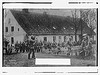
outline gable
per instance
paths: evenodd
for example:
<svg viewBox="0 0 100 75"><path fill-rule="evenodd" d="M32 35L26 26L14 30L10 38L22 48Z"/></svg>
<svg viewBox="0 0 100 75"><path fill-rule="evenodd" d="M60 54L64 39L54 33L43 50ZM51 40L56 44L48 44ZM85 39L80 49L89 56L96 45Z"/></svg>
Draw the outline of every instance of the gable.
<svg viewBox="0 0 100 75"><path fill-rule="evenodd" d="M7 36L16 36L24 34L26 34L26 33L16 20L10 11L11 10L4 9L7 10L6 13L5 21L3 22L5 22L4 27L4 31L6 26L7 28L8 26L8 32L3 31L6 33L3 33ZM14 32L11 31L11 27L14 27Z"/></svg>

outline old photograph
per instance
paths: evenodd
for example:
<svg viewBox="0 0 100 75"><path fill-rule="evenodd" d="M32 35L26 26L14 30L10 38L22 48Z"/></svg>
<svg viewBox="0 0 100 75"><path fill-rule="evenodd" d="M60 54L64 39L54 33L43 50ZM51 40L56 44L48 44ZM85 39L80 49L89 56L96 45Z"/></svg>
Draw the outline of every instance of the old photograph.
<svg viewBox="0 0 100 75"><path fill-rule="evenodd" d="M66 58L70 59L70 65L65 65L66 67L69 66L88 66L96 66L98 65L97 61L98 57L97 40L97 26L98 28L97 19L98 21L97 17L98 9L94 8L88 9L46 9L34 9L30 8L26 9L22 8L24 9L8 9L4 8L3 11L2 15L3 15L2 35L2 45L3 43L2 50L2 67L33 67L38 66L35 62L37 58L60 58ZM46 65L44 66L48 66L50 65ZM42 66L44 65L39 65ZM51 65L54 66L56 65Z"/></svg>

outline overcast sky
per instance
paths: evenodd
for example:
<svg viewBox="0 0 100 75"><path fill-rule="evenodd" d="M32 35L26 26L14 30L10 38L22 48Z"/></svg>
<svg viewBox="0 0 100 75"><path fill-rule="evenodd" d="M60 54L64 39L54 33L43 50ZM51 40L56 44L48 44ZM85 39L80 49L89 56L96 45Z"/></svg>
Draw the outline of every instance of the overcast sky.
<svg viewBox="0 0 100 75"><path fill-rule="evenodd" d="M32 12L39 13L47 12L47 14L53 15L66 16L72 16L71 9L31 9L28 11ZM78 14L79 16L79 13Z"/></svg>

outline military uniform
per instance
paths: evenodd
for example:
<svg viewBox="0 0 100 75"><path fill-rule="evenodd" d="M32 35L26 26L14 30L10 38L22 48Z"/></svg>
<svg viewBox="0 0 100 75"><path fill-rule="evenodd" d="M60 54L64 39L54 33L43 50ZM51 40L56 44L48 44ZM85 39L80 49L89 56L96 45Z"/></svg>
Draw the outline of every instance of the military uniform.
<svg viewBox="0 0 100 75"><path fill-rule="evenodd" d="M81 46L82 48L80 52L81 56L87 56L88 52L88 37L86 36L84 36L82 41Z"/></svg>
<svg viewBox="0 0 100 75"><path fill-rule="evenodd" d="M9 41L5 40L4 43L4 48L6 52L7 53L8 53L7 48L7 47L9 43Z"/></svg>
<svg viewBox="0 0 100 75"><path fill-rule="evenodd" d="M69 38L69 40L67 44L68 48L68 51L71 51L72 43L71 38Z"/></svg>
<svg viewBox="0 0 100 75"><path fill-rule="evenodd" d="M40 42L40 52L42 52L43 44L44 43Z"/></svg>
<svg viewBox="0 0 100 75"><path fill-rule="evenodd" d="M91 38L88 44L88 55L91 55L93 52L92 47L93 49L92 45L92 41Z"/></svg>
<svg viewBox="0 0 100 75"><path fill-rule="evenodd" d="M30 40L30 42L29 47L30 47L28 55L28 59L30 59L30 55L32 54L32 58L36 59L35 58L35 50L34 46L35 44L35 40Z"/></svg>
<svg viewBox="0 0 100 75"><path fill-rule="evenodd" d="M19 46L18 41L15 45L16 52L18 53L19 49Z"/></svg>
<svg viewBox="0 0 100 75"><path fill-rule="evenodd" d="M20 51L21 53L22 51L22 45L21 41L19 45Z"/></svg>
<svg viewBox="0 0 100 75"><path fill-rule="evenodd" d="M29 52L30 47L29 44L30 46L29 42L30 41L27 41L26 46L26 52Z"/></svg>

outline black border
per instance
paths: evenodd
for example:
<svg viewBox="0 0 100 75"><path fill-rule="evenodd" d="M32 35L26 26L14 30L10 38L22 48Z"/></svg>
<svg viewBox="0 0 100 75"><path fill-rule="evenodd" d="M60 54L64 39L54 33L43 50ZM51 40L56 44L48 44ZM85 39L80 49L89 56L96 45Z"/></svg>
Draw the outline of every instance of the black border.
<svg viewBox="0 0 100 75"><path fill-rule="evenodd" d="M2 68L4 65L4 58L3 49L3 45L4 41L3 43L4 33L4 14L3 3L2 6Z"/></svg>
<svg viewBox="0 0 100 75"><path fill-rule="evenodd" d="M97 60L96 62L96 66L98 66L98 7L97 9L97 29L96 34L97 40L96 45L97 43L97 47L96 50L97 48L97 52L96 59L97 57L96 61Z"/></svg>
<svg viewBox="0 0 100 75"><path fill-rule="evenodd" d="M52 4L52 2L4 2L1 4L5 4L8 3L6 4L13 3L18 3L29 4Z"/></svg>

